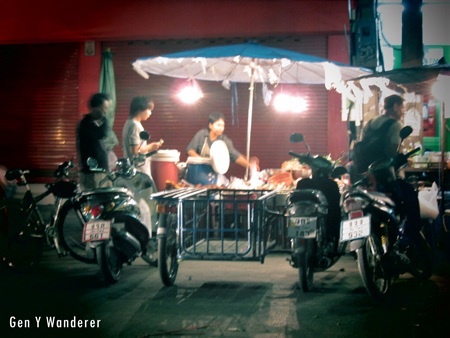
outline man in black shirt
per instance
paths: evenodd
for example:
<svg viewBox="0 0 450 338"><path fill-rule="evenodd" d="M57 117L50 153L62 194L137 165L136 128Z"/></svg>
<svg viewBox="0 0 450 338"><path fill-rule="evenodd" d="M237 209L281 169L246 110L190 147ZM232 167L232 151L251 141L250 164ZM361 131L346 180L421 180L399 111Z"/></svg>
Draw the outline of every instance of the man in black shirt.
<svg viewBox="0 0 450 338"><path fill-rule="evenodd" d="M107 94L97 93L90 98L89 103L90 113L86 114L77 126L77 148L79 164L81 165L81 173L80 182L82 190L92 190L97 188L101 180L105 177L104 173L90 171L90 169L87 164L87 160L90 156L98 162L98 167L109 171L108 154L104 142L108 129L107 121L105 115L109 106L109 97Z"/></svg>

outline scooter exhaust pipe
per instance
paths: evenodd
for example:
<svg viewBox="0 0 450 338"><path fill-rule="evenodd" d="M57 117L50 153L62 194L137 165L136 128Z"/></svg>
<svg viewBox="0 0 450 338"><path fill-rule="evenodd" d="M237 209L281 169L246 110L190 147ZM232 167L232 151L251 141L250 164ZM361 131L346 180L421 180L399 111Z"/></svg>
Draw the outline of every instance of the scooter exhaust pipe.
<svg viewBox="0 0 450 338"><path fill-rule="evenodd" d="M330 258L326 257L323 257L319 260L318 264L319 268L324 269L328 268L331 265L332 261Z"/></svg>

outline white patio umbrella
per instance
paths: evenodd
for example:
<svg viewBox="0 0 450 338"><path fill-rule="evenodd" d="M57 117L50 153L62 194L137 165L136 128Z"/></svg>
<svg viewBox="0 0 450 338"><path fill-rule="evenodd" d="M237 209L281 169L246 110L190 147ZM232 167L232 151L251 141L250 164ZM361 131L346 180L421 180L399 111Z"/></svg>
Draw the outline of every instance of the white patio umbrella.
<svg viewBox="0 0 450 338"><path fill-rule="evenodd" d="M145 78L149 78L148 73L179 78L213 81L222 81L225 87L231 82L250 83L248 115L246 156L248 161L250 154L250 147L254 86L255 82L274 84L324 84L327 89L338 86L346 80L370 74L370 70L338 63L322 58L282 49L263 46L251 41L245 44L211 47L158 56L140 58L132 63L133 69Z"/></svg>

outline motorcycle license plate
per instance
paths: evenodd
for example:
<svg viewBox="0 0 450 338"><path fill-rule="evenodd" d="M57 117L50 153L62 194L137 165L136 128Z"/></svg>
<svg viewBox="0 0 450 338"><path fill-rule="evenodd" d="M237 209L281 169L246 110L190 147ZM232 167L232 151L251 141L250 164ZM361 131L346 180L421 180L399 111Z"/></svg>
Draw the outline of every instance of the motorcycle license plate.
<svg viewBox="0 0 450 338"><path fill-rule="evenodd" d="M287 233L287 237L298 238L316 238L317 222L317 217L289 217L289 224Z"/></svg>
<svg viewBox="0 0 450 338"><path fill-rule="evenodd" d="M82 242L96 241L100 241L105 240L110 238L111 228L111 221L105 220L98 220L94 221L90 221L85 223L83 231L83 237Z"/></svg>
<svg viewBox="0 0 450 338"><path fill-rule="evenodd" d="M371 226L370 225L370 216L356 218L341 222L341 232L340 241L347 241L366 237L370 235Z"/></svg>

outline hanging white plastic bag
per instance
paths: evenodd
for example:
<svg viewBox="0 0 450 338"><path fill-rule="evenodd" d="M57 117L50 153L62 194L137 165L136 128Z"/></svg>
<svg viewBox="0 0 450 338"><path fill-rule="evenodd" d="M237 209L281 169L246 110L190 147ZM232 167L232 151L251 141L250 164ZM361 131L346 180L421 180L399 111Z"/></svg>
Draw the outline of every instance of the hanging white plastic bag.
<svg viewBox="0 0 450 338"><path fill-rule="evenodd" d="M436 183L434 182L431 188L426 188L419 192L418 196L419 200L421 218L430 218L435 219L439 214L439 209L437 200L438 192L438 188Z"/></svg>

